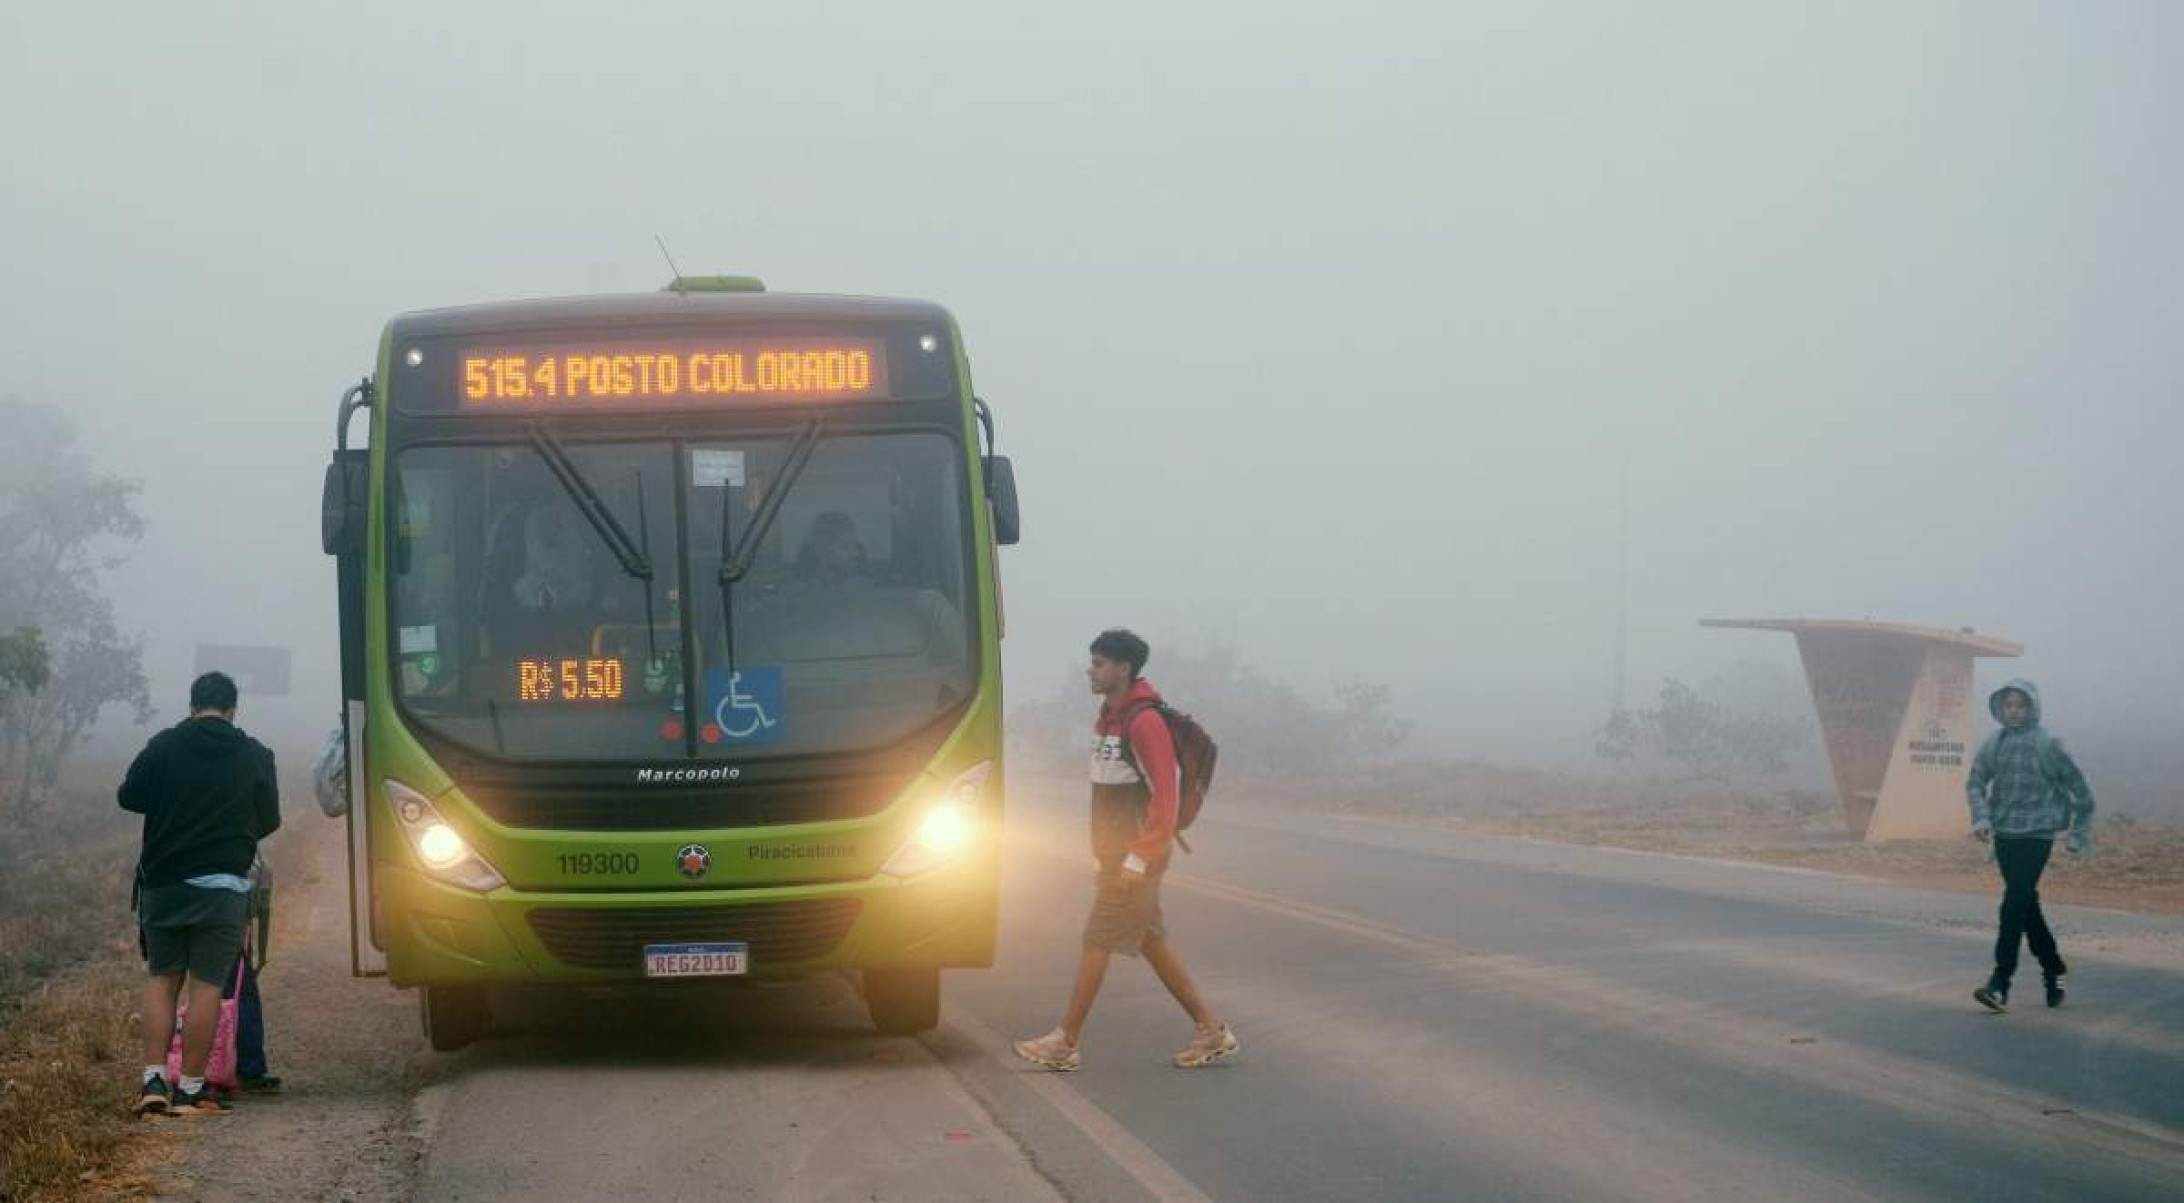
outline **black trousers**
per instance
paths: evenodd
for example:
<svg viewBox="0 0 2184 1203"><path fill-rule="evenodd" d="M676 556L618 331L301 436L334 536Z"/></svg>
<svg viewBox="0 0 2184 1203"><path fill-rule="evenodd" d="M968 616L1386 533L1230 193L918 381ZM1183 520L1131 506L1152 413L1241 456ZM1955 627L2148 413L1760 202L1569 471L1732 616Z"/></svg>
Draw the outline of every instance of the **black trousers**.
<svg viewBox="0 0 2184 1203"><path fill-rule="evenodd" d="M1995 837L1994 854L2005 885L1999 916L1999 930L1995 950L1995 980L2006 986L2017 968L2020 940L2027 944L2047 977L2061 976L2066 970L2055 939L2046 922L2040 906L2037 884L2052 851L2052 840L2026 837Z"/></svg>
<svg viewBox="0 0 2184 1203"><path fill-rule="evenodd" d="M265 1077L269 1073L264 1043L264 1024L257 972L249 963L249 954L246 950L243 960L241 990L238 998L237 1071L239 1076L246 1079Z"/></svg>

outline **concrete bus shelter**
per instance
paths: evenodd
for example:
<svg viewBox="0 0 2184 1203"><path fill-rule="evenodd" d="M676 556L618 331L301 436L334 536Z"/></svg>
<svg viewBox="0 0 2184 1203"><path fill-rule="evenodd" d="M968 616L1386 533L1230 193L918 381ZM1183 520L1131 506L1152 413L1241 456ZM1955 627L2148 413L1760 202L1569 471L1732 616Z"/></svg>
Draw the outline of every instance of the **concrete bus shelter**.
<svg viewBox="0 0 2184 1203"><path fill-rule="evenodd" d="M1705 619L1702 627L1784 631L1795 635L1817 711L1833 778L1849 831L1867 841L1959 837L1970 830L1964 792L1974 740L1973 660L1980 657L2016 657L2024 651L2020 643L1970 632L1890 622L1798 619Z"/></svg>

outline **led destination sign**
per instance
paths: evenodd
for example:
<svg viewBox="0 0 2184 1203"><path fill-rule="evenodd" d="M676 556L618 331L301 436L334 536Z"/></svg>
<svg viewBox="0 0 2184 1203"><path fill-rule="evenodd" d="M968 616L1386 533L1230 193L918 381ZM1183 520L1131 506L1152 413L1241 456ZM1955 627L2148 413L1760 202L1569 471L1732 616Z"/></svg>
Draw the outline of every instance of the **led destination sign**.
<svg viewBox="0 0 2184 1203"><path fill-rule="evenodd" d="M691 346L597 345L544 348L467 348L460 352L457 395L464 410L598 404L693 403L755 399L810 400L853 400L885 397L889 394L888 363L883 343L859 340L772 340L750 339Z"/></svg>
<svg viewBox="0 0 2184 1203"><path fill-rule="evenodd" d="M542 414L598 416L773 410L791 407L964 401L952 333L936 320L853 320L822 317L795 321L652 323L489 330L392 329L386 394L399 415L517 418Z"/></svg>
<svg viewBox="0 0 2184 1203"><path fill-rule="evenodd" d="M624 695L624 664L617 658L564 658L560 659L522 659L517 661L518 699L524 703L543 702L620 701Z"/></svg>

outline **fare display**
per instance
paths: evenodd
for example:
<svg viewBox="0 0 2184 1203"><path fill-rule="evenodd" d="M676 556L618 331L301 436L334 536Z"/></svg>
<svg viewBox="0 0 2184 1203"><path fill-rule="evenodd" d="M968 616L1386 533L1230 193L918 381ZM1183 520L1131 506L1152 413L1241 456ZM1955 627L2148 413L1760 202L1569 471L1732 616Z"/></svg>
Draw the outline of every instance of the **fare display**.
<svg viewBox="0 0 2184 1203"><path fill-rule="evenodd" d="M837 401L888 397L888 365L884 343L861 340L774 340L752 339L697 346L569 346L546 348L466 348L460 353L457 394L464 409L632 405L768 399Z"/></svg>
<svg viewBox="0 0 2184 1203"><path fill-rule="evenodd" d="M550 659L522 659L517 662L518 698L522 703L585 702L617 701L623 698L625 685L624 663L619 658L554 658Z"/></svg>

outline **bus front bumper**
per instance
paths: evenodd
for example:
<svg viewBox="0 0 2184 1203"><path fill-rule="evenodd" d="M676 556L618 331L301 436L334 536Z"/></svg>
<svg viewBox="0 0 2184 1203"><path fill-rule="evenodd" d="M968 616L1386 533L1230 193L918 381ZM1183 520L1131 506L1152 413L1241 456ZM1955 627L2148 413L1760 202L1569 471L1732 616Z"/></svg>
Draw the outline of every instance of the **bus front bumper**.
<svg viewBox="0 0 2184 1203"><path fill-rule="evenodd" d="M388 955L389 976L394 985L601 983L645 981L643 949L646 944L735 941L749 946L749 978L780 981L835 970L887 967L990 967L997 933L998 863L955 865L908 881L889 877L810 885L639 892L526 892L504 887L482 894L443 884L405 866L377 863L374 931Z"/></svg>

